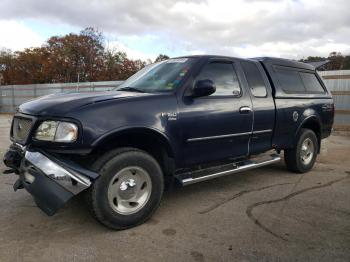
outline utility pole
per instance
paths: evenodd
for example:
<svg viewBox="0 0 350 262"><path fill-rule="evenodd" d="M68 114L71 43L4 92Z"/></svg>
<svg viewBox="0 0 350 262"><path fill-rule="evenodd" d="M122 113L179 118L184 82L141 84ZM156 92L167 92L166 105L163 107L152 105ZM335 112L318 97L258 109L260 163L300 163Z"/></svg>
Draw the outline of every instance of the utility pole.
<svg viewBox="0 0 350 262"><path fill-rule="evenodd" d="M80 77L80 72L78 72L77 77L77 86L76 90L78 93L79 89L79 85Z"/></svg>

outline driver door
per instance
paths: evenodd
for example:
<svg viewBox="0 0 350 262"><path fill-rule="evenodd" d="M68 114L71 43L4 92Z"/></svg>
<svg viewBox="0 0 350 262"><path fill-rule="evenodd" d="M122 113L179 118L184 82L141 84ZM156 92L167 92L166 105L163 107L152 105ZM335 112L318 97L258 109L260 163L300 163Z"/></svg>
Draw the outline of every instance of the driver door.
<svg viewBox="0 0 350 262"><path fill-rule="evenodd" d="M210 59L201 69L199 73L195 78L194 84L199 80L212 80L216 87L216 92L208 96L193 98L185 96L179 104L179 118L183 144L183 161L185 165L190 165L231 158L246 156L249 152L248 148L250 136L252 131L253 115L251 111L252 106L249 94L242 88L240 76L234 61Z"/></svg>

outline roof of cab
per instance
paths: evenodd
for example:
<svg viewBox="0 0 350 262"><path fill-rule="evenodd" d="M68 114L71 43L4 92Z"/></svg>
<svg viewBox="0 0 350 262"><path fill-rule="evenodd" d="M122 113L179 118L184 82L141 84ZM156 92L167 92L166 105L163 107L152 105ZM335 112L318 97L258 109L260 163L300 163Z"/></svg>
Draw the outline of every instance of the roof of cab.
<svg viewBox="0 0 350 262"><path fill-rule="evenodd" d="M221 59L219 58L226 59L224 58L230 59L234 58L235 59L246 60L246 59L234 57L229 56L217 55L186 55L188 56L183 56L170 58L170 59L183 58L217 58Z"/></svg>
<svg viewBox="0 0 350 262"><path fill-rule="evenodd" d="M192 57L201 58L221 58L225 59L226 58L230 59L234 58L240 60L250 60L259 61L263 63L263 64L276 65L291 67L309 70L315 71L315 67L309 64L304 63L293 60L285 59L281 58L267 57L245 58L241 58L228 56L214 55L190 55L188 56L182 56L182 58L188 58ZM175 58L179 58L181 57L177 57Z"/></svg>

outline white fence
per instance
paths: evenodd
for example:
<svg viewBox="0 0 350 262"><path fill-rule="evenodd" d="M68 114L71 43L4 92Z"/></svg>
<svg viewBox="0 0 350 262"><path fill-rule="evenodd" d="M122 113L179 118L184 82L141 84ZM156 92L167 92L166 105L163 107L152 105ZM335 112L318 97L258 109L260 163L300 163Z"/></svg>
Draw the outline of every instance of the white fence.
<svg viewBox="0 0 350 262"><path fill-rule="evenodd" d="M323 78L325 83L329 89L332 93L334 99L336 112L335 119L335 125L341 125L350 126L350 70L339 70L335 71L320 71L319 73Z"/></svg>
<svg viewBox="0 0 350 262"><path fill-rule="evenodd" d="M95 82L73 83L44 84L24 85L14 85L0 86L0 113L11 113L15 112L16 107L23 103L27 101L41 96L55 93L68 92L77 92L100 91L104 91L111 90L119 85L124 81L108 81L104 82Z"/></svg>

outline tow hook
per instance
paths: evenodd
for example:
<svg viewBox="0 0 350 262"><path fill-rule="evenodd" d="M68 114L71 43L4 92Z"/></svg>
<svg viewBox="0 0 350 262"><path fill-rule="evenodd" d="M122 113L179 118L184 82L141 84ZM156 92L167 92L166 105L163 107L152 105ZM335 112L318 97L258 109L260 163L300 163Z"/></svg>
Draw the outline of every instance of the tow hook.
<svg viewBox="0 0 350 262"><path fill-rule="evenodd" d="M4 174L12 174L15 173L13 174L18 174L18 171L14 169L6 169L8 170L4 170L3 173Z"/></svg>
<svg viewBox="0 0 350 262"><path fill-rule="evenodd" d="M22 181L19 179L18 179L13 186L13 188L15 192L19 189L23 189L24 187Z"/></svg>
<svg viewBox="0 0 350 262"><path fill-rule="evenodd" d="M6 153L5 153L3 161L4 163L9 169L4 172L5 174L14 173L19 174L18 170L20 166L23 156L19 151L18 149L17 149L12 145ZM11 172L12 171L14 172Z"/></svg>

